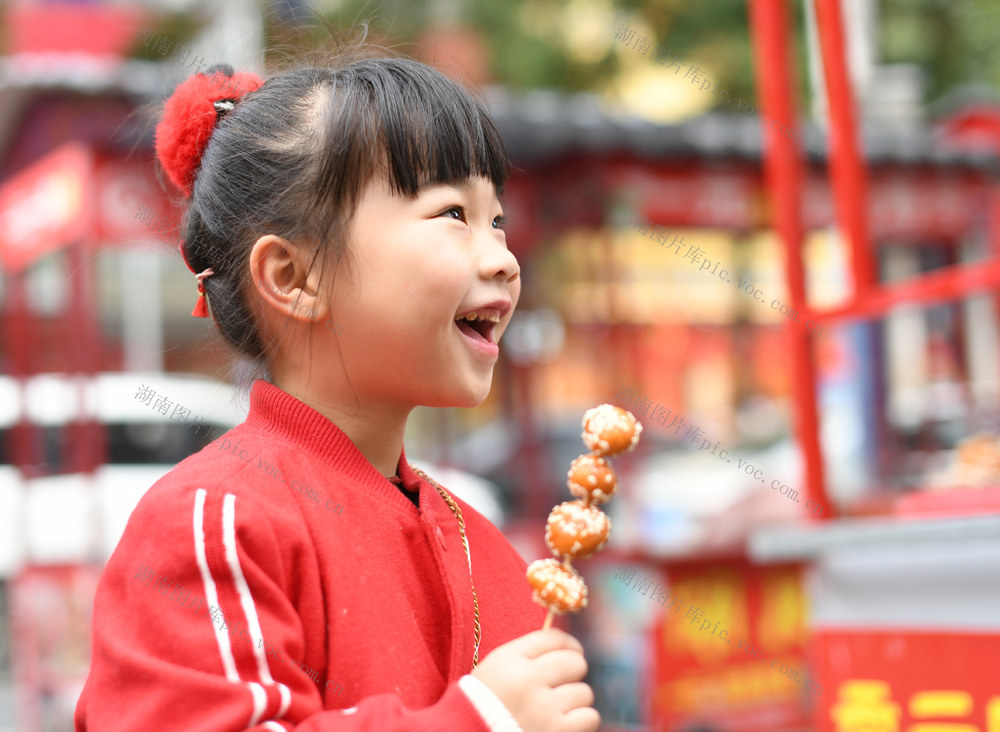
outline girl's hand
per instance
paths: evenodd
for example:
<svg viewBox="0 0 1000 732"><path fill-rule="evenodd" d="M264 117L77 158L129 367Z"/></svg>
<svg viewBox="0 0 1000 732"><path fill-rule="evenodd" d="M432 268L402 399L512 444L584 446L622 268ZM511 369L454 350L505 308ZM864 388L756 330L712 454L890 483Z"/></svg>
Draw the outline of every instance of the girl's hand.
<svg viewBox="0 0 1000 732"><path fill-rule="evenodd" d="M596 732L600 724L600 715L592 706L594 695L592 689L582 681L588 669L580 642L561 630L549 629L532 632L498 647L488 654L471 674L487 685L504 704L525 732Z"/></svg>

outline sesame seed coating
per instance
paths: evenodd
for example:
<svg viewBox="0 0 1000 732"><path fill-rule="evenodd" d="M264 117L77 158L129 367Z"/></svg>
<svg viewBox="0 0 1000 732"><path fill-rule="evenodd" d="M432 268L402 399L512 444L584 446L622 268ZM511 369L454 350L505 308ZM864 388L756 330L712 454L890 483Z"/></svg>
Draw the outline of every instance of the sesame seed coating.
<svg viewBox="0 0 1000 732"><path fill-rule="evenodd" d="M607 502L614 494L617 487L617 477L609 461L602 457L591 454L585 454L576 458L571 464L567 474L567 484L571 494L589 504L602 504Z"/></svg>
<svg viewBox="0 0 1000 732"><path fill-rule="evenodd" d="M611 527L610 519L598 508L585 505L581 500L561 503L553 508L547 520L545 538L548 545L556 557L569 557L573 559L581 559L586 558L603 548L607 542Z"/></svg>
<svg viewBox="0 0 1000 732"><path fill-rule="evenodd" d="M633 450L638 441L643 427L628 410L609 404L602 404L587 411L583 416L581 438L588 449L600 456L612 455Z"/></svg>
<svg viewBox="0 0 1000 732"><path fill-rule="evenodd" d="M560 614L577 611L587 606L587 588L581 576L572 567L567 567L555 559L550 558L533 561L527 568L527 579L534 589L533 599L544 607Z"/></svg>

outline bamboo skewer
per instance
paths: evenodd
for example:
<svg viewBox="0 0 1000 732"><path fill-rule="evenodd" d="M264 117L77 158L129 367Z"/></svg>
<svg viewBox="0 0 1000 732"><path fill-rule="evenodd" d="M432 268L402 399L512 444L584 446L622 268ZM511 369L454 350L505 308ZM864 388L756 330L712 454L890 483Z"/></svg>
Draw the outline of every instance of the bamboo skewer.
<svg viewBox="0 0 1000 732"><path fill-rule="evenodd" d="M547 613L545 620L542 627L542 630L546 630L550 628L554 617L554 611L550 608Z"/></svg>

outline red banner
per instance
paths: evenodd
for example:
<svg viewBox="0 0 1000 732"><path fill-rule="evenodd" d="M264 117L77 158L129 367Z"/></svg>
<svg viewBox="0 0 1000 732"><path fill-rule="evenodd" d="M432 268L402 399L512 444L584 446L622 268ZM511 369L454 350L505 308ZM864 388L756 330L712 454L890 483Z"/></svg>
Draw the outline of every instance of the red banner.
<svg viewBox="0 0 1000 732"><path fill-rule="evenodd" d="M98 237L108 244L139 240L159 240L176 246L179 236L180 211L173 206L162 185L157 179L152 158L143 155L124 160L117 158L99 159L96 171L96 232Z"/></svg>
<svg viewBox="0 0 1000 732"><path fill-rule="evenodd" d="M33 54L78 52L93 55L96 59L112 55L125 55L136 42L135 36L144 20L150 19L150 14L145 8L115 7L109 4L75 3L18 3L6 8L3 13L6 39L5 52L11 56Z"/></svg>

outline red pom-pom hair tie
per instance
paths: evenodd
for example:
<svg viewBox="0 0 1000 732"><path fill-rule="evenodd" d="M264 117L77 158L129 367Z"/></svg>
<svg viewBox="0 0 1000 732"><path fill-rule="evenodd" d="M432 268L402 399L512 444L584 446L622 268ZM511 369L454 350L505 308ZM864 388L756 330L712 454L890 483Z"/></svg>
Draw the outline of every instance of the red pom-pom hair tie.
<svg viewBox="0 0 1000 732"><path fill-rule="evenodd" d="M200 166L202 156L218 119L233 108L242 97L260 87L263 82L259 76L249 72L232 72L228 67L214 67L206 72L193 75L178 86L165 104L162 118L156 128L155 143L157 157L168 178L189 198L191 194L195 176Z"/></svg>
<svg viewBox="0 0 1000 732"><path fill-rule="evenodd" d="M201 163L202 156L218 120L235 107L237 102L246 94L259 88L263 82L257 75L247 72L233 72L230 67L211 67L206 73L196 74L179 85L165 104L162 118L156 129L155 146L157 157L168 178L189 198L192 193L194 180ZM192 313L194 317L207 317L209 313L205 293L204 278L215 274L210 268L196 274L199 296ZM186 265L194 273L182 242L179 248Z"/></svg>

